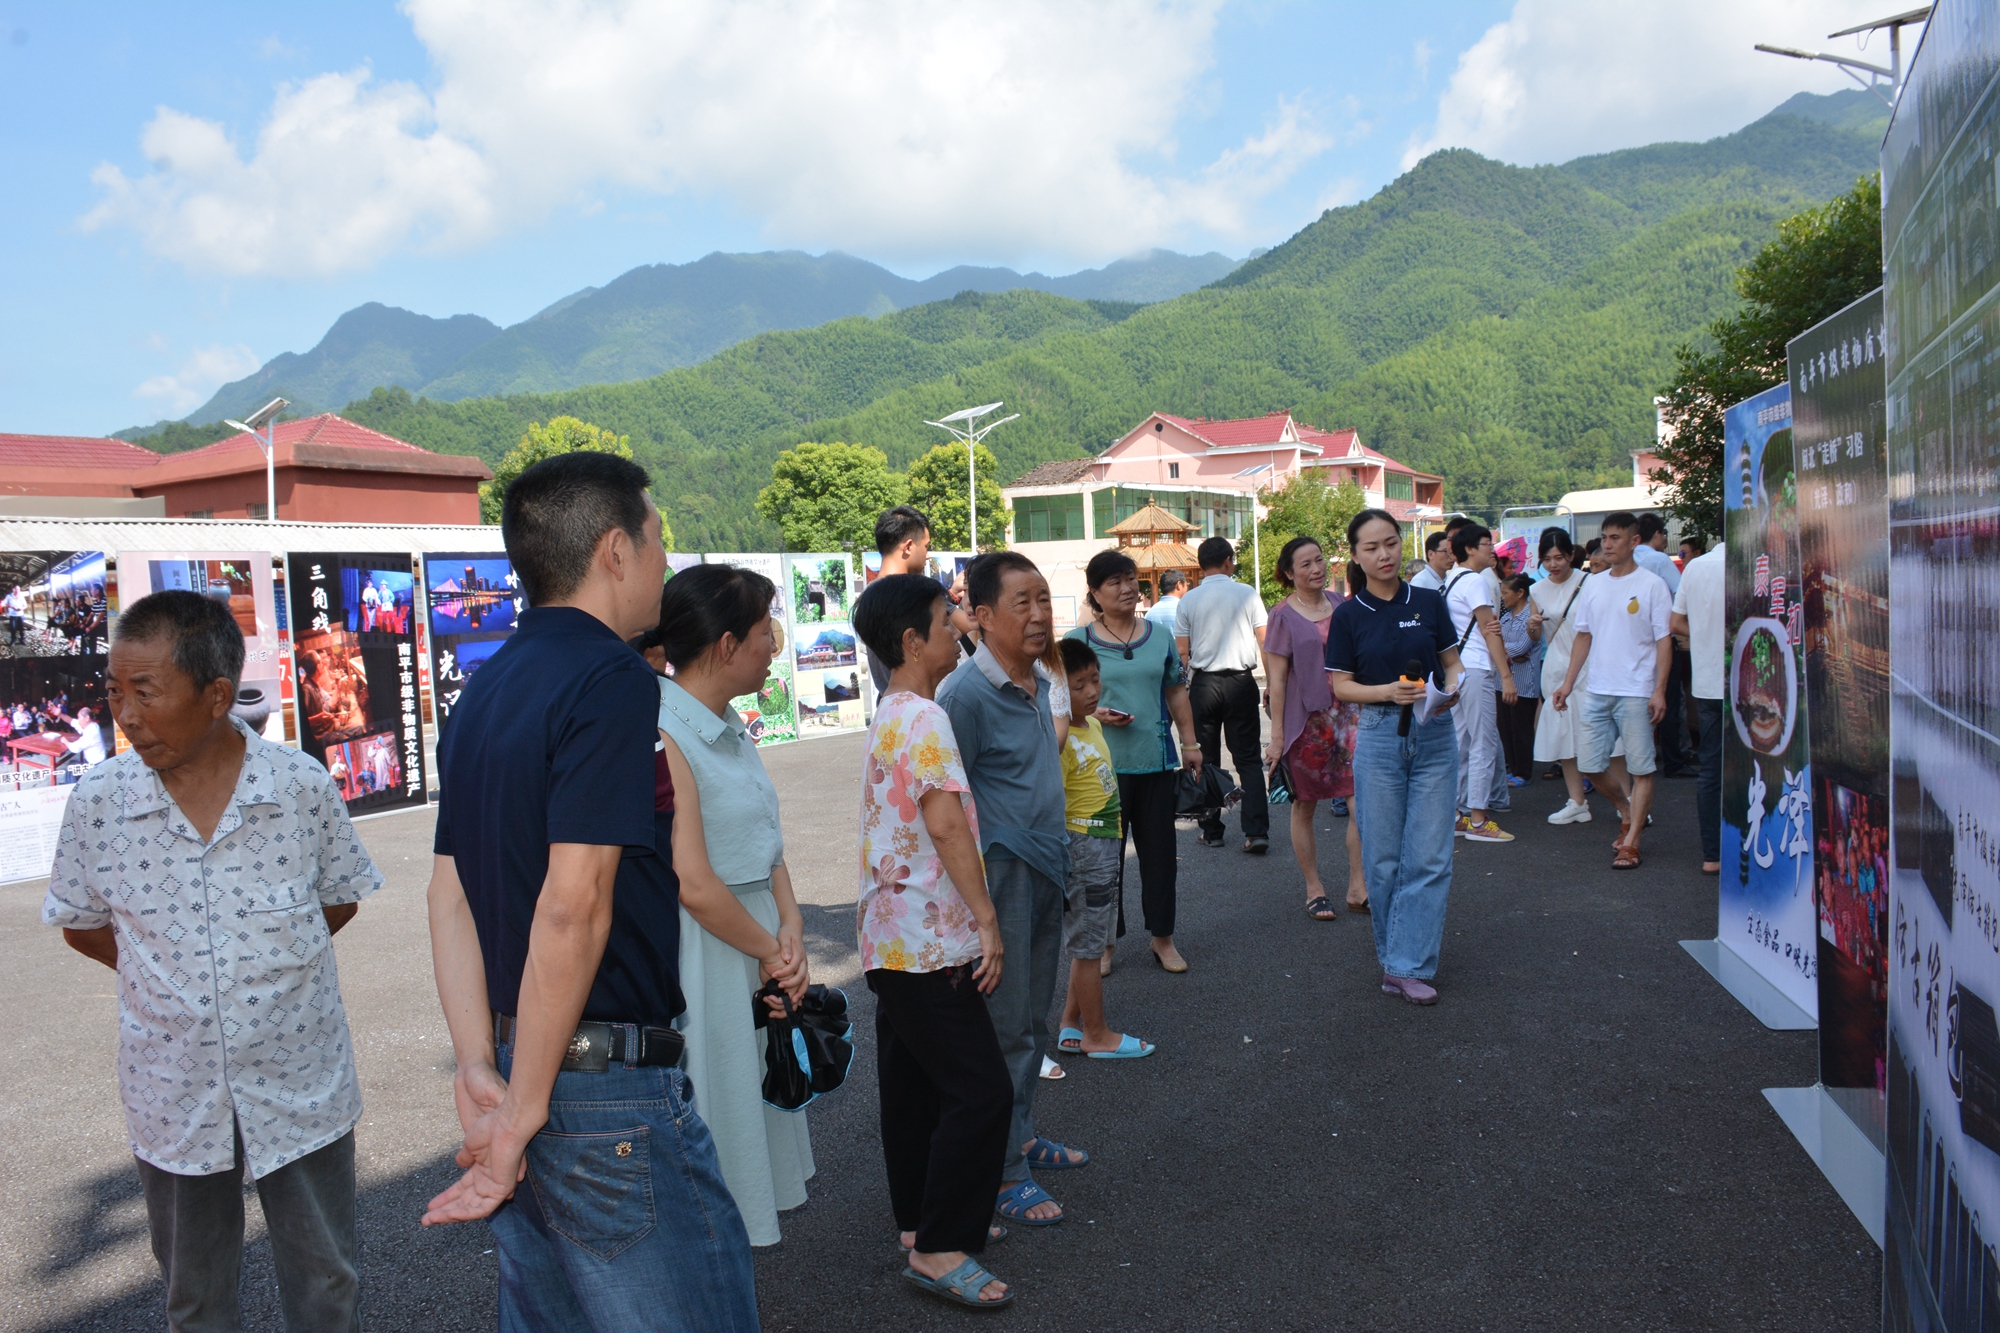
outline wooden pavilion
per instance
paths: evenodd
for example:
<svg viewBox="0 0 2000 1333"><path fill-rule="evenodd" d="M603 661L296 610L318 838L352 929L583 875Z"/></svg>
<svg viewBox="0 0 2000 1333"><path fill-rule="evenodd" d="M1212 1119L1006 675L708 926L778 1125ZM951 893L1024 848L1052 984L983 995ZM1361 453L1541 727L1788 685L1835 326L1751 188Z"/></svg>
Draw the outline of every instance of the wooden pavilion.
<svg viewBox="0 0 2000 1333"><path fill-rule="evenodd" d="M1199 581L1199 562L1195 551L1185 540L1198 527L1160 508L1149 496L1149 503L1131 516L1109 528L1108 532L1137 565L1140 589L1150 604L1159 601L1158 579L1167 569L1181 572L1189 588Z"/></svg>

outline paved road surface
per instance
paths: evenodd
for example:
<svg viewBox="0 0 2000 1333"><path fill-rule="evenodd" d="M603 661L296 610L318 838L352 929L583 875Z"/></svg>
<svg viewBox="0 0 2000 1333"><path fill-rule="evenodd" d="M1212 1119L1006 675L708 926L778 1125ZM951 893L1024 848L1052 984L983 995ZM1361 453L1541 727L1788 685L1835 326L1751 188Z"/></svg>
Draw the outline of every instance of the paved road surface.
<svg viewBox="0 0 2000 1333"><path fill-rule="evenodd" d="M1365 918L1312 923L1285 843L1264 860L1204 848L1182 830L1181 942L1193 971L1175 978L1152 967L1134 918L1108 991L1113 1021L1162 1045L1145 1062L1070 1061L1067 1081L1042 1085L1041 1125L1095 1154L1087 1170L1043 1178L1071 1214L1062 1227L1016 1233L987 1256L1021 1298L999 1321L1015 1329L1680 1329L1861 1330L1879 1327L1879 1255L1758 1093L1814 1080L1813 1034L1764 1031L1675 945L1713 932L1714 882L1698 876L1691 782L1672 782L1644 868L1614 875L1607 808L1591 826L1548 827L1559 783L1517 793L1511 846L1461 845L1436 1009L1418 1010L1380 996ZM37 920L40 884L0 888L0 1328L148 1330L162 1326L160 1299L112 1077L116 1005L108 972L69 953ZM389 882L337 941L367 1107L359 1135L367 1324L375 1330L492 1329L495 1263L484 1227L418 1228L422 1202L454 1176L448 1042L433 991L422 905L432 817L420 811L361 825ZM853 1081L810 1111L819 1170L809 1204L786 1217L786 1242L758 1259L761 1310L771 1330L958 1329L970 1318L903 1289L880 1164L873 1081L872 1004L854 971L851 913L859 738L807 742L770 752L820 978L848 986L861 1018ZM274 1287L254 1203L246 1303L252 1328L278 1328ZM1343 882L1342 824L1322 813L1321 858L1329 884Z"/></svg>

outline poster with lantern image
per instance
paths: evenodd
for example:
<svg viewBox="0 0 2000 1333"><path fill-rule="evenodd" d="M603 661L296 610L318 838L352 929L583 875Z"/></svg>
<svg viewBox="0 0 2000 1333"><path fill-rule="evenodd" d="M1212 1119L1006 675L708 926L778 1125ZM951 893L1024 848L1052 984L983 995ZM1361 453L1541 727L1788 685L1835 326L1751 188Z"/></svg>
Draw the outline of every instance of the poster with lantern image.
<svg viewBox="0 0 2000 1333"><path fill-rule="evenodd" d="M425 804L426 778L420 717L416 635L416 574L410 554L292 553L287 566L301 746L332 773L352 815Z"/></svg>
<svg viewBox="0 0 2000 1333"><path fill-rule="evenodd" d="M1728 409L1725 414L1724 515L1726 544L1725 630L1727 719L1724 726L1722 838L1717 936L1810 1017L1818 1014L1818 920L1815 908L1812 803L1803 651L1803 602L1789 386L1781 384Z"/></svg>
<svg viewBox="0 0 2000 1333"><path fill-rule="evenodd" d="M287 705L289 647L276 603L271 554L267 552L171 552L123 551L117 552L119 606L125 607L152 593L174 589L197 592L226 606L245 635L245 666L233 713L266 740L288 744L296 734Z"/></svg>

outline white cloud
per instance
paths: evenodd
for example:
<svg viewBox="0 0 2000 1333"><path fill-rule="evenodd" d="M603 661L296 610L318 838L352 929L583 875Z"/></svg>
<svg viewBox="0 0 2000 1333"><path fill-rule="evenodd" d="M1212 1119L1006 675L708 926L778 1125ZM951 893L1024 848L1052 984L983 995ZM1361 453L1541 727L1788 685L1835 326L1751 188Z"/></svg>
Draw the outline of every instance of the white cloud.
<svg viewBox="0 0 2000 1333"><path fill-rule="evenodd" d="M1331 143L1300 104L1279 99L1264 130L1209 162L1161 170L1140 164L1173 160L1176 127L1210 64L1217 0L1108 0L1104 3L767 0L756 4L711 0L667 6L628 0L406 0L405 7L438 72L435 90L372 82L364 69L284 86L247 154L218 125L161 107L143 135L150 169L134 178L107 164L95 176L104 194L84 225L131 227L151 250L197 270L233 274L322 275L359 268L411 246L458 250L558 209L594 208L607 190L719 199L763 221L770 243L851 249L902 262L967 254L1104 256L1171 242L1193 229L1244 238L1257 229L1254 206Z"/></svg>
<svg viewBox="0 0 2000 1333"><path fill-rule="evenodd" d="M1459 58L1433 125L1413 138L1404 158L1405 168L1441 147L1468 147L1501 160L1523 164L1564 161L1576 156L1671 139L1700 140L1731 132L1800 91L1828 92L1857 85L1829 64L1812 65L1753 51L1756 42L1857 55L1872 64L1887 64L1887 35L1877 33L1867 51L1858 51L1853 38L1827 41L1825 33L1879 16L1880 0L1682 0L1610 6L1591 0L1518 0L1509 18L1493 26ZM1914 34L1905 34L1905 52L1914 48Z"/></svg>
<svg viewBox="0 0 2000 1333"><path fill-rule="evenodd" d="M133 390L134 397L157 403L164 416L178 417L205 401L223 384L247 375L258 369L260 361L247 346L218 344L194 350L176 371L147 379Z"/></svg>

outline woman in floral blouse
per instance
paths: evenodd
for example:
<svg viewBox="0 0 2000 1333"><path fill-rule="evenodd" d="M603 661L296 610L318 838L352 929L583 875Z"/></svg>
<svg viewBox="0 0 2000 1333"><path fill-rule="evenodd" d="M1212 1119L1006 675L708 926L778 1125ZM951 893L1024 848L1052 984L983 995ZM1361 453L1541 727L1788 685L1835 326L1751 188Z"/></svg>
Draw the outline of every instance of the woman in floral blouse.
<svg viewBox="0 0 2000 1333"><path fill-rule="evenodd" d="M872 655L891 669L864 757L857 934L861 966L877 1001L878 1075L882 1136L892 1207L909 1253L904 1279L928 1293L961 1305L989 1307L1012 1302L1013 1291L981 1266L1012 1118L1013 1087L984 999L1000 981L1004 950L978 851L977 816L950 719L934 701L935 687L957 666L958 652L941 586L923 575L889 575L870 585L855 607L854 627Z"/></svg>

